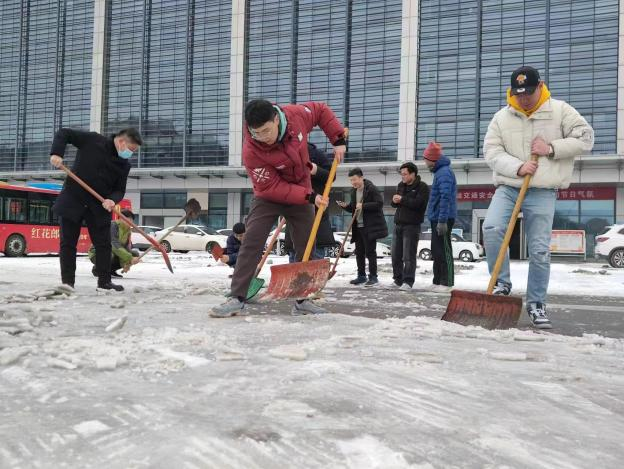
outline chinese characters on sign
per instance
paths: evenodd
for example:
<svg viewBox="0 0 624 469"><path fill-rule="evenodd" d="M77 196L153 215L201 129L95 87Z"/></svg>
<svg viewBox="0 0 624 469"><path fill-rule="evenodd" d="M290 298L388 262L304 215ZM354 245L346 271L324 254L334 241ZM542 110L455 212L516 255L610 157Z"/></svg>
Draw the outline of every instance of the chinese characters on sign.
<svg viewBox="0 0 624 469"><path fill-rule="evenodd" d="M31 239L60 239L60 229L57 227L52 227L50 228L31 228ZM84 240L88 239L88 235L84 233L81 233L80 240Z"/></svg>
<svg viewBox="0 0 624 469"><path fill-rule="evenodd" d="M606 187L578 186L563 190L559 190L557 196L557 200L614 200L616 195L616 189L613 187ZM493 185L488 187L480 187L463 189L459 189L457 195L458 202L472 202L487 201L491 200L495 192Z"/></svg>

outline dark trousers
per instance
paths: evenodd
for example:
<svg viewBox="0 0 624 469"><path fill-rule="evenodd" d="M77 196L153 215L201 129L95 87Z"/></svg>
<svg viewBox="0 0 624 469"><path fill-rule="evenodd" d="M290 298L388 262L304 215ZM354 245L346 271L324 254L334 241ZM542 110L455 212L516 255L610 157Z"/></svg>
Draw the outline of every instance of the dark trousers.
<svg viewBox="0 0 624 469"><path fill-rule="evenodd" d="M412 286L415 280L415 272L417 265L417 248L421 229L421 225L395 225L392 246L392 255L393 277L396 283L400 284L406 283Z"/></svg>
<svg viewBox="0 0 624 469"><path fill-rule="evenodd" d="M91 240L96 250L96 269L98 273L98 283L106 283L111 281L111 235L110 231L111 220L96 219L90 212L86 212L84 216ZM79 238L82 224L71 219L59 217L60 229L60 262L62 283L74 286L75 281L77 245Z"/></svg>
<svg viewBox="0 0 624 469"><path fill-rule="evenodd" d="M451 239L451 231L454 224L454 220L447 220L448 232L444 237L438 235L436 230L437 222L431 222L431 228L432 232L431 247L433 259L433 283L436 285L454 286L454 266Z"/></svg>
<svg viewBox="0 0 624 469"><path fill-rule="evenodd" d="M369 273L369 278L377 278L377 259L376 246L377 242L376 239L368 239L366 227L358 227L355 236L355 250L358 273L359 277L366 277L366 265L365 260L368 259Z"/></svg>
<svg viewBox="0 0 624 469"><path fill-rule="evenodd" d="M249 286L261 257L270 232L279 215L286 218L286 223L289 228L295 250L295 260L300 261L303 257L304 251L313 225L315 212L313 205L285 205L274 203L260 199L254 199L249 213L246 220L245 238L240 248L231 283L231 294L235 297L246 297Z"/></svg>

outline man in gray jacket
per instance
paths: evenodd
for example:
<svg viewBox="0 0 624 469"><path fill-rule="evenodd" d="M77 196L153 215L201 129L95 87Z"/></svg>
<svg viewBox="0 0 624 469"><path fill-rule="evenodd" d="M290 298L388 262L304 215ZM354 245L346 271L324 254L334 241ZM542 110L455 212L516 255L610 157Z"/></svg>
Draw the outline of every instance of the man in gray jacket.
<svg viewBox="0 0 624 469"><path fill-rule="evenodd" d="M574 167L574 158L589 151L593 148L594 133L587 121L571 106L563 101L551 98L549 90L535 68L524 66L511 73L511 86L507 93L507 106L498 111L490 122L484 143L485 160L493 171L494 182L497 188L488 210L483 227L484 239L489 270L492 271L515 203L525 175L532 175L532 179L522 207L530 259L527 286L527 312L535 327L545 329L553 327L546 313L546 300L550 271L550 244L557 189L564 189L569 186ZM493 294L509 295L511 291L509 260L507 254ZM539 157L537 162L530 161L532 153Z"/></svg>

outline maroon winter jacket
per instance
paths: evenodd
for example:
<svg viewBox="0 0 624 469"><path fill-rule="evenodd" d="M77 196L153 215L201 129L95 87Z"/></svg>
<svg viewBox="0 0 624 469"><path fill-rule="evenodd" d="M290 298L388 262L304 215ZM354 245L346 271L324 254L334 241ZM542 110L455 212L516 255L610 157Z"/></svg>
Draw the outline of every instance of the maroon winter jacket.
<svg viewBox="0 0 624 469"><path fill-rule="evenodd" d="M331 110L324 102L309 102L305 104L280 106L286 117L287 123L286 132L282 140L270 145L259 142L252 138L246 125L244 126L245 138L242 151L243 163L252 182L255 196L275 203L301 205L309 203L308 197L312 192L310 173L312 166L309 159L307 142L309 133L314 127L319 126L332 144L343 138L344 128Z"/></svg>

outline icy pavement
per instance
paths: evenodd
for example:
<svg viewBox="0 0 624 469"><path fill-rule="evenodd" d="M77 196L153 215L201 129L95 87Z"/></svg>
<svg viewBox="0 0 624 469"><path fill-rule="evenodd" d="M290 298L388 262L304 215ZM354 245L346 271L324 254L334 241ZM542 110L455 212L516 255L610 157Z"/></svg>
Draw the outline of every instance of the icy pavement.
<svg viewBox="0 0 624 469"><path fill-rule="evenodd" d="M624 341L592 334L578 337L519 330L490 332L442 322L435 317L415 316L381 319L390 311L409 305L415 314L445 310L446 298L382 290L363 295L345 285L354 265L347 259L328 288L323 304L347 313L294 318L284 313L289 305L253 305L247 317L220 320L207 318L208 308L222 301L230 270L211 261L207 255L172 255L176 275L170 275L155 254L120 281L127 289L123 294L96 293L88 260L80 259L76 294L68 297L43 291L57 284L58 258L1 259L0 312L0 468L9 468L312 468L549 468L622 467L624 423ZM612 270L600 275L600 265L581 267L591 273L571 273L580 266L555 265L553 292L571 304L582 302L567 295L571 284L580 295L608 293L622 298L623 273ZM457 278L462 288L477 287L484 275L484 263L468 266ZM427 262L420 269L418 285L428 283ZM609 307L615 318L620 304L613 297ZM33 292L49 299L32 301ZM382 282L391 282L386 271Z"/></svg>

